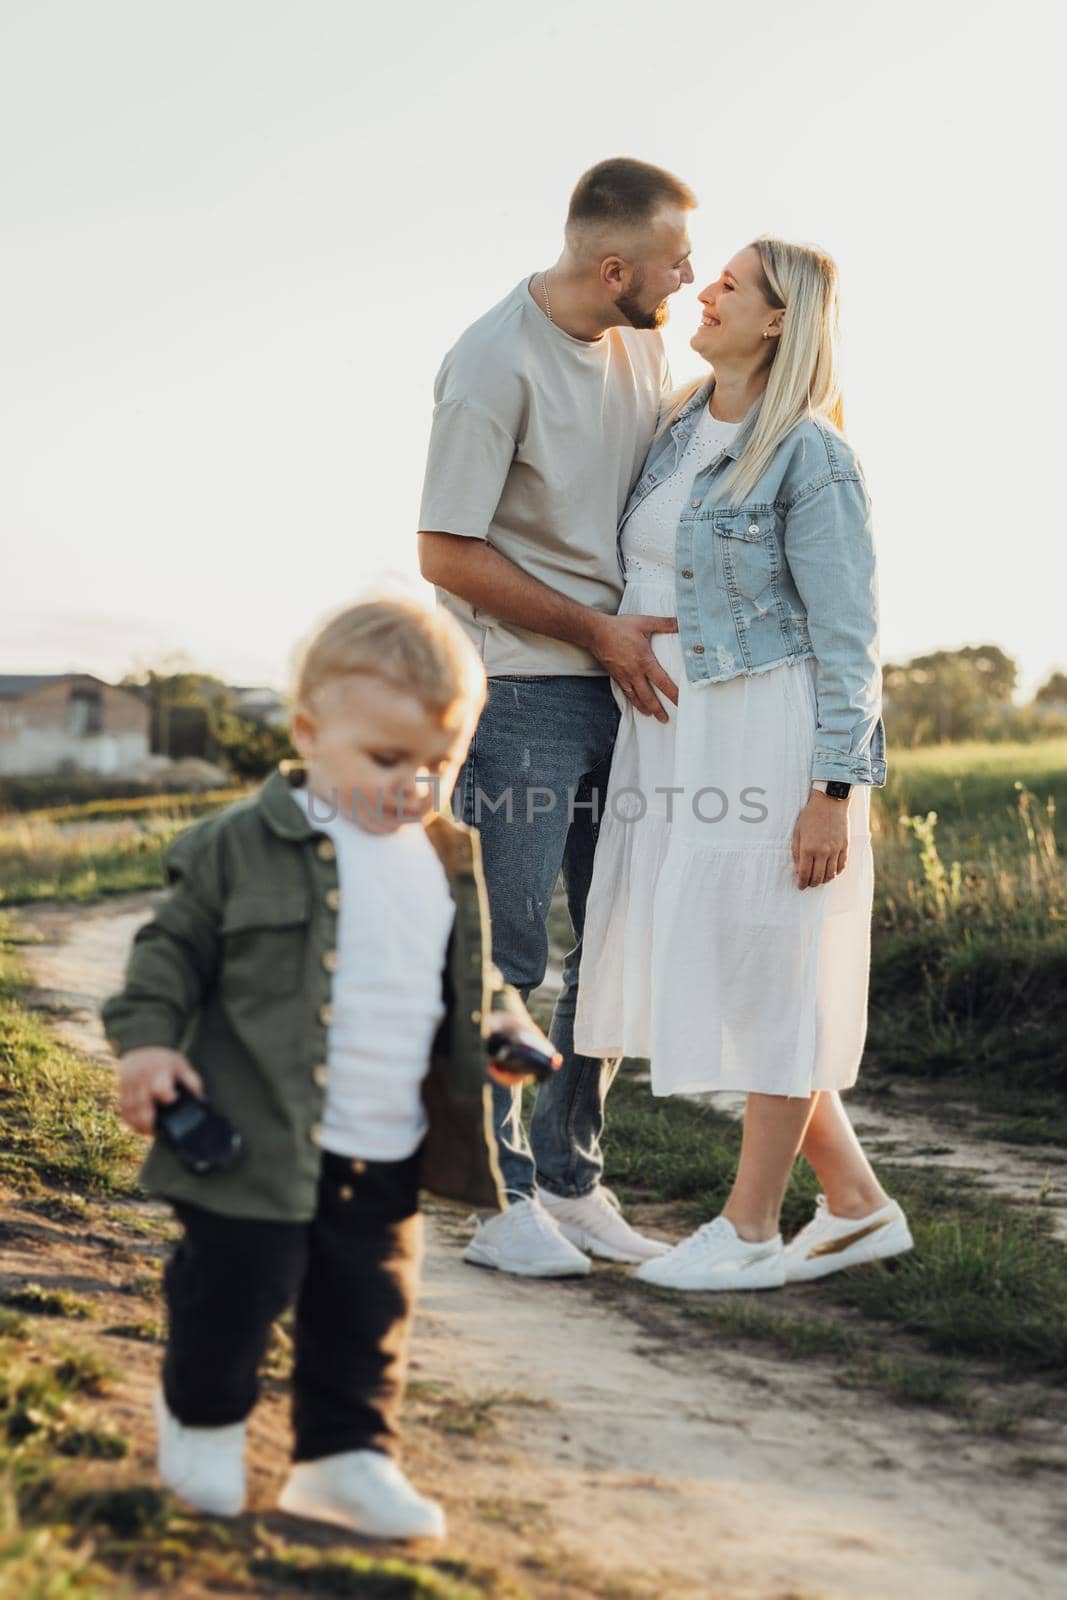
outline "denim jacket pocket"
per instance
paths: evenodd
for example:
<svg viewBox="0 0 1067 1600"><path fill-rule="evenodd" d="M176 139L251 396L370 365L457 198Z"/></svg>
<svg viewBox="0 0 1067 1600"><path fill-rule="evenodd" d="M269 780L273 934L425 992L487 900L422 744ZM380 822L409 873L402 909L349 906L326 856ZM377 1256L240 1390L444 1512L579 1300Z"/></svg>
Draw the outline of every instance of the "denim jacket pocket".
<svg viewBox="0 0 1067 1600"><path fill-rule="evenodd" d="M774 579L779 569L778 548L776 536L776 515L773 510L759 509L714 514L713 526L716 537L715 572L717 584L729 594L737 592L751 600L757 599Z"/></svg>
<svg viewBox="0 0 1067 1600"><path fill-rule="evenodd" d="M310 896L308 890L298 889L281 892L250 890L236 892L225 905L221 924L222 946L221 981L222 991L236 999L259 997L272 999L298 991L302 980L310 914Z"/></svg>

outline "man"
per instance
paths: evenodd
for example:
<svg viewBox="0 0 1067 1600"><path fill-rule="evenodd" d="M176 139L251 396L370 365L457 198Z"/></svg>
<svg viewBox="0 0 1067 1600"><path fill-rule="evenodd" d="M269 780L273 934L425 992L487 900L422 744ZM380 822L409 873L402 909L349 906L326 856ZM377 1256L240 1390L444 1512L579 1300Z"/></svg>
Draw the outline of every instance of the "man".
<svg viewBox="0 0 1067 1600"><path fill-rule="evenodd" d="M600 813L619 717L612 679L640 711L667 720L652 685L677 704L677 691L651 651L652 633L677 630L676 618L616 614L623 591L616 528L656 428L670 377L660 335L669 296L693 280L686 217L697 201L674 175L643 162L616 157L585 172L571 198L562 253L553 267L533 273L463 333L444 359L435 384L435 407L419 523L420 569L480 649L489 682L488 698L453 794L454 813L479 829L493 931L493 959L525 1000L546 976L549 908L561 870L574 934L549 1034L565 1063L539 1091L528 1145L522 1126L520 1092L494 1085L495 1132L509 1207L480 1223L464 1259L524 1276L561 1276L589 1272L589 1252L615 1261L638 1262L664 1248L630 1229L600 1181L604 1097L622 1058L604 1061L574 1054L573 1025L584 913Z"/></svg>

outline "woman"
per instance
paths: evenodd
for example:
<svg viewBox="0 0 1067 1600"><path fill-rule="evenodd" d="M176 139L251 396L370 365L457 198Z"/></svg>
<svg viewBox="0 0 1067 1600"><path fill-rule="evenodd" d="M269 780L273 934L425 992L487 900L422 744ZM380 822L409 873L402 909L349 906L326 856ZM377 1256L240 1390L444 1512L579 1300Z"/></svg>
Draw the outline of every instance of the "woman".
<svg viewBox="0 0 1067 1600"><path fill-rule="evenodd" d="M619 528L625 611L678 616L678 632L652 635L652 649L678 687L665 722L637 711L631 686L612 683L621 714L586 910L575 1029L575 1048L592 1056L647 1056L655 1095L741 1089L747 1093L741 1158L723 1213L635 1274L646 1282L690 1290L775 1287L906 1250L913 1244L903 1212L881 1187L854 1134L838 1093L855 1083L866 1030L873 877L868 791L886 781L875 563L868 496L857 459L840 430L837 270L824 252L762 238L741 251L699 297L705 313L691 344L715 372L683 396L654 441ZM781 1205L797 1150L803 1151L824 1186L814 1217L786 1249L778 1230Z"/></svg>

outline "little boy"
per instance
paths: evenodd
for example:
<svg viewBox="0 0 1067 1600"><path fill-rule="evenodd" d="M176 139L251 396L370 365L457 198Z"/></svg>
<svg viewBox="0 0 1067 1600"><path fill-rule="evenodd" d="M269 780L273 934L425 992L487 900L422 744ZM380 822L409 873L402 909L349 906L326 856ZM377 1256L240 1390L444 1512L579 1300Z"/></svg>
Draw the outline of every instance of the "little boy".
<svg viewBox="0 0 1067 1600"><path fill-rule="evenodd" d="M418 1187L480 1207L504 1203L492 1129L485 1037L500 1030L556 1054L493 962L477 831L443 814L484 703L487 681L477 653L449 614L405 599L371 599L337 613L307 644L297 666L290 735L303 760L282 763L255 793L183 831L165 853L170 892L135 938L122 991L104 1001L101 1015L118 1063L123 1118L140 1133L153 1133L157 1110L185 1086L238 1128L244 1151L234 1167L197 1175L157 1136L141 1171L145 1187L170 1199L183 1232L164 1269L169 1331L156 1405L159 1468L166 1485L199 1509L234 1516L245 1504L244 1423L258 1396L257 1373L275 1318L295 1301L293 1394L294 1464L279 1501L281 1509L339 1524L366 1536L398 1539L443 1535L443 1510L413 1489L394 1458L422 1240Z"/></svg>

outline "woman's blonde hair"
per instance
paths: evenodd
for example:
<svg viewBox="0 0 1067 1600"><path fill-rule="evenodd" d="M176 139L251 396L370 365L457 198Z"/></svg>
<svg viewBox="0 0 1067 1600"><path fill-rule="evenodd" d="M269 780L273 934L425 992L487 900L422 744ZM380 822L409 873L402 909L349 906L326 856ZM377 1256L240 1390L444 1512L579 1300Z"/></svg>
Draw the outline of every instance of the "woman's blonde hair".
<svg viewBox="0 0 1067 1600"><path fill-rule="evenodd" d="M763 236L750 244L760 258L763 293L770 307L786 311L754 429L745 447L724 478L724 487L732 499L743 500L759 481L784 437L804 418L819 417L844 430L839 364L839 298L837 265L827 253L815 247ZM705 380L689 385L676 400L665 426L669 426Z"/></svg>
<svg viewBox="0 0 1067 1600"><path fill-rule="evenodd" d="M294 651L291 703L314 709L324 686L357 675L373 676L416 698L430 711L442 718L460 702L475 716L480 715L487 693L486 675L479 654L457 621L442 607L431 609L415 598L379 594L348 605L323 621Z"/></svg>

